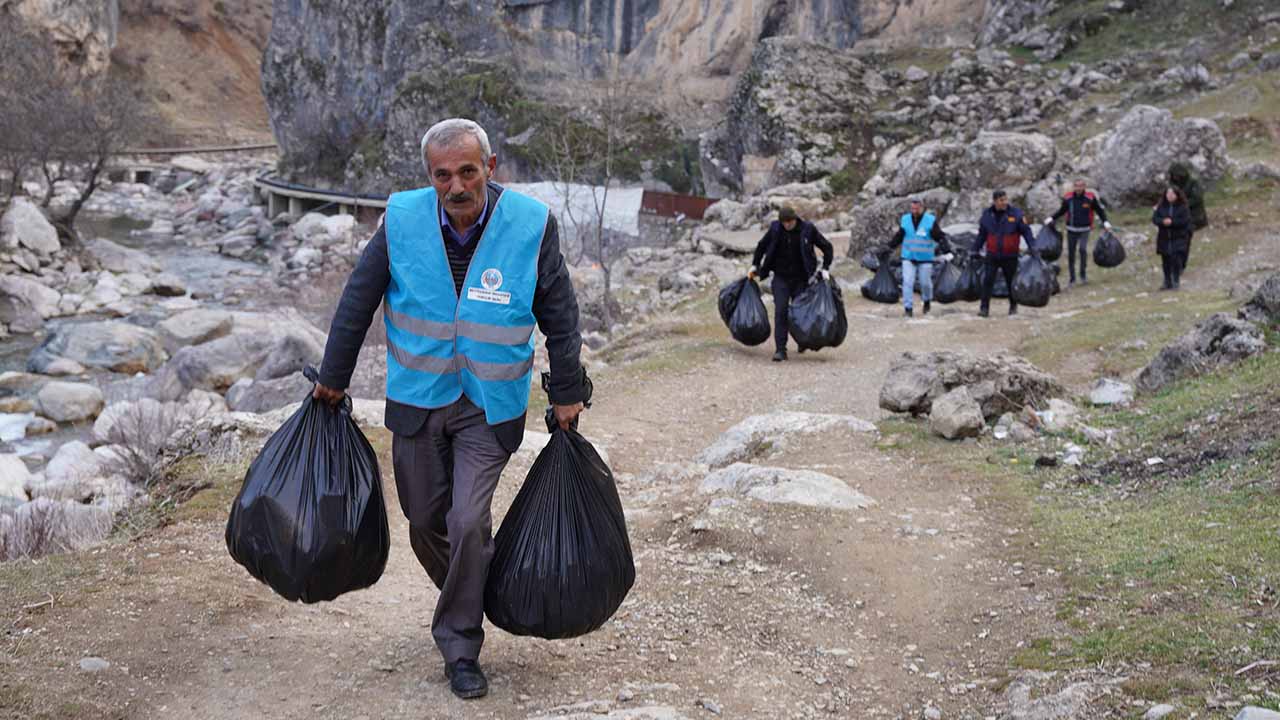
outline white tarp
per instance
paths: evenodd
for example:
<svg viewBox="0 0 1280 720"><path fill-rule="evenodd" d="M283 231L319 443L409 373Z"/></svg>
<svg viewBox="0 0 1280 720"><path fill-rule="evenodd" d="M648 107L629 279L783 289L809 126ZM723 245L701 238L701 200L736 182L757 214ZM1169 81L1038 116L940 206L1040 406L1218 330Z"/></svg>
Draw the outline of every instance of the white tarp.
<svg viewBox="0 0 1280 720"><path fill-rule="evenodd" d="M639 216L644 190L639 187L629 188L611 187L605 197L604 187L548 182L532 183L511 183L504 186L540 200L548 205L556 216L563 234L573 236L575 221L586 233L588 227L593 227L596 220L597 197L605 201L604 214L605 228L614 233L632 237L639 237Z"/></svg>

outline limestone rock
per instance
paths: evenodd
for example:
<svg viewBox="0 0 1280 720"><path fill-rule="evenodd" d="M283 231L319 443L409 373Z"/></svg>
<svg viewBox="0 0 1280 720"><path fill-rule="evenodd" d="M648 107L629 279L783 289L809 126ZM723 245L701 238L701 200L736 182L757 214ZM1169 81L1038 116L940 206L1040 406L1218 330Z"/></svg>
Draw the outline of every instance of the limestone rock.
<svg viewBox="0 0 1280 720"><path fill-rule="evenodd" d="M226 396L228 406L231 411L242 412L263 413L292 404L297 403L312 391L314 385L300 373L293 373L280 378L257 380L243 378L231 386Z"/></svg>
<svg viewBox="0 0 1280 720"><path fill-rule="evenodd" d="M1097 406L1120 405L1129 405L1134 399L1134 388L1129 384L1109 378L1102 378L1096 382L1090 392L1090 404Z"/></svg>
<svg viewBox="0 0 1280 720"><path fill-rule="evenodd" d="M131 248L126 247L106 239L99 238L85 242L86 249L98 262L102 269L115 273L127 273L132 272L155 273L160 271L161 267L158 261L151 254Z"/></svg>
<svg viewBox="0 0 1280 720"><path fill-rule="evenodd" d="M105 321L63 325L57 328L33 354L28 361L28 369L37 373L59 358L67 358L86 366L106 369L121 373L150 372L165 362L167 355L157 335L151 330L121 321Z"/></svg>
<svg viewBox="0 0 1280 720"><path fill-rule="evenodd" d="M932 403L929 425L932 432L946 439L952 440L979 436L985 427L985 423L980 405L971 397L966 387L960 386L946 393Z"/></svg>
<svg viewBox="0 0 1280 720"><path fill-rule="evenodd" d="M180 348L192 345L197 345L229 334L233 324L233 315L228 311L213 309L193 309L178 313L157 324L156 328L167 352L176 353Z"/></svg>
<svg viewBox="0 0 1280 720"><path fill-rule="evenodd" d="M1213 121L1201 118L1176 119L1169 110L1141 105L1134 107L1108 132L1086 141L1076 164L1078 170L1097 179L1102 196L1114 202L1143 201L1156 196L1165 188L1169 165L1177 160L1188 163L1202 180L1215 180L1224 176L1228 163L1226 139L1221 129Z"/></svg>
<svg viewBox="0 0 1280 720"><path fill-rule="evenodd" d="M1240 318L1254 322L1272 325L1280 325L1280 274L1273 274L1264 281L1250 300L1240 311Z"/></svg>
<svg viewBox="0 0 1280 720"><path fill-rule="evenodd" d="M741 495L768 503L781 503L843 510L864 509L874 504L873 500L850 488L842 480L826 474L811 471L759 466L745 463L735 463L708 474L698 486L701 494L726 493Z"/></svg>
<svg viewBox="0 0 1280 720"><path fill-rule="evenodd" d="M14 498L23 501L27 499L26 488L31 476L30 472L19 456L15 454L0 454L0 497Z"/></svg>
<svg viewBox="0 0 1280 720"><path fill-rule="evenodd" d="M966 152L964 144L946 141L935 140L921 143L899 157L893 167L888 169L893 174L889 185L893 195L904 196L934 188L958 188Z"/></svg>
<svg viewBox="0 0 1280 720"><path fill-rule="evenodd" d="M33 280L18 275L4 274L0 276L0 298L8 297L30 309L41 318L46 319L58 315L60 294L55 290Z"/></svg>
<svg viewBox="0 0 1280 720"><path fill-rule="evenodd" d="M37 400L41 414L57 422L75 422L96 417L104 405L104 395L96 386L85 383L75 383L54 381L46 384L38 393Z"/></svg>
<svg viewBox="0 0 1280 720"><path fill-rule="evenodd" d="M21 247L26 248L40 255L50 256L61 248L56 230L37 206L26 197L15 196L8 209L0 219L0 248L15 249Z"/></svg>
<svg viewBox="0 0 1280 720"><path fill-rule="evenodd" d="M186 295L187 290L182 280L173 274L167 273L159 273L151 277L149 292L162 297L180 297Z"/></svg>
<svg viewBox="0 0 1280 720"><path fill-rule="evenodd" d="M1153 393L1180 379L1205 373L1222 366L1233 363L1263 351L1266 346L1264 335L1257 326L1247 321L1235 318L1225 313L1218 313L1201 322L1193 329L1163 349L1140 374L1137 381L1138 390L1148 393Z"/></svg>
<svg viewBox="0 0 1280 720"><path fill-rule="evenodd" d="M112 51L116 44L119 19L119 0L86 0L64 1L36 0L13 0L5 3L6 9L16 13L25 23L28 30L52 41L65 65L65 69L83 77L97 75L107 70L110 64Z"/></svg>
<svg viewBox="0 0 1280 720"><path fill-rule="evenodd" d="M956 352L910 353L905 353L892 365L880 390L879 405L886 410L916 415L929 414L935 400L958 386L966 386L972 399L980 404L984 418L995 419L1007 412L1019 413L1024 406L1046 407L1050 398L1063 396L1067 392L1055 379L1020 357L1002 354L979 358Z"/></svg>
<svg viewBox="0 0 1280 720"><path fill-rule="evenodd" d="M1280 712L1252 706L1246 706L1235 715L1233 720L1280 720Z"/></svg>
<svg viewBox="0 0 1280 720"><path fill-rule="evenodd" d="M965 146L964 160L960 167L961 182L967 187L990 190L1007 189L1012 186L1024 187L1042 178L1053 168L1056 158L1056 147L1052 138L1039 133L985 132L978 133L976 138Z"/></svg>
<svg viewBox="0 0 1280 720"><path fill-rule="evenodd" d="M722 467L735 462L748 459L765 449L778 449L785 444L789 436L798 434L829 433L836 431L855 433L875 433L875 425L854 416L785 411L770 414L751 416L724 432L716 441L697 456L696 461L714 468Z"/></svg>

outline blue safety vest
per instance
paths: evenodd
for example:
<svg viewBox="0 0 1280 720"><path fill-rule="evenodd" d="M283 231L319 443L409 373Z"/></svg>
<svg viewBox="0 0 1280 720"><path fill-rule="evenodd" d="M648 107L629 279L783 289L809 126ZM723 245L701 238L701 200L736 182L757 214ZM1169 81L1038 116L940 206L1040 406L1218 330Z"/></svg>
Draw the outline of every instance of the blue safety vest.
<svg viewBox="0 0 1280 720"><path fill-rule="evenodd" d="M904 214L901 219L901 226L904 232L904 237L902 247L902 259L917 262L933 262L935 258L935 244L930 235L936 219L933 214L925 212L918 227L913 226L913 218L910 213Z"/></svg>
<svg viewBox="0 0 1280 720"><path fill-rule="evenodd" d="M533 330L536 322L532 311L541 243L548 217L548 206L510 190L503 190L474 251L460 298L456 290L442 236L437 195L433 187L393 194L388 201L385 224L391 279L384 300L384 318L387 334L387 397L403 404L431 409L449 406L463 395L485 411L487 423L494 425L520 417L527 409L534 354Z"/></svg>

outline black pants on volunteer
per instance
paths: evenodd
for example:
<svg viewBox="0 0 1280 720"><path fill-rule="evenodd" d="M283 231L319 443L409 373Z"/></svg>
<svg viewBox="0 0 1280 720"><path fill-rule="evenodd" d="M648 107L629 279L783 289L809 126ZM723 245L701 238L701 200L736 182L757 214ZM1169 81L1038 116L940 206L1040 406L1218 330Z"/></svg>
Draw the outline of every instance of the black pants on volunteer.
<svg viewBox="0 0 1280 720"><path fill-rule="evenodd" d="M1012 295L1012 289L1017 271L1019 260L1018 256L1003 256L987 255L986 260L986 269L983 282L980 309L984 311L989 310L992 292L997 278L996 272L1002 272L1010 289L1009 303L1011 309L1016 308L1017 304Z"/></svg>
<svg viewBox="0 0 1280 720"><path fill-rule="evenodd" d="M451 405L431 411L422 428L413 436L394 435L392 450L394 473L400 505L409 522L410 546L440 593L432 623L432 635L447 664L462 659L477 660L484 640L483 621L484 590L493 553L491 501L502 472L511 457L487 423L484 412L464 396Z"/></svg>
<svg viewBox="0 0 1280 720"><path fill-rule="evenodd" d="M1075 231L1067 230L1069 275L1070 282L1076 282L1076 254L1078 246L1080 266L1080 280L1087 280L1088 248L1090 236L1090 231Z"/></svg>
<svg viewBox="0 0 1280 720"><path fill-rule="evenodd" d="M789 328L789 309L791 300L806 287L807 283L804 278L788 278L775 274L771 284L775 310L774 335L776 351L786 352Z"/></svg>

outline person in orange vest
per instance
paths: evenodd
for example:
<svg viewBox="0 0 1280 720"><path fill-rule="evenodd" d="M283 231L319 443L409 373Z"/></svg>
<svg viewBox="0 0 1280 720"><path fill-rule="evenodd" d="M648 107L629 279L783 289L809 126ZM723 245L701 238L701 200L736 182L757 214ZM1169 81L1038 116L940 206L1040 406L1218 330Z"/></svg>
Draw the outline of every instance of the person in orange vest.
<svg viewBox="0 0 1280 720"><path fill-rule="evenodd" d="M1081 284L1087 284L1087 267L1089 238L1094 226L1095 216L1103 221L1103 227L1109 231L1112 227L1107 217L1104 201L1088 189L1085 180L1077 178L1074 182L1073 190L1064 195L1060 208L1051 216L1044 221L1046 225L1053 225L1059 217L1067 216L1066 225L1068 246L1069 286L1073 286L1076 281L1076 252L1079 247Z"/></svg>

